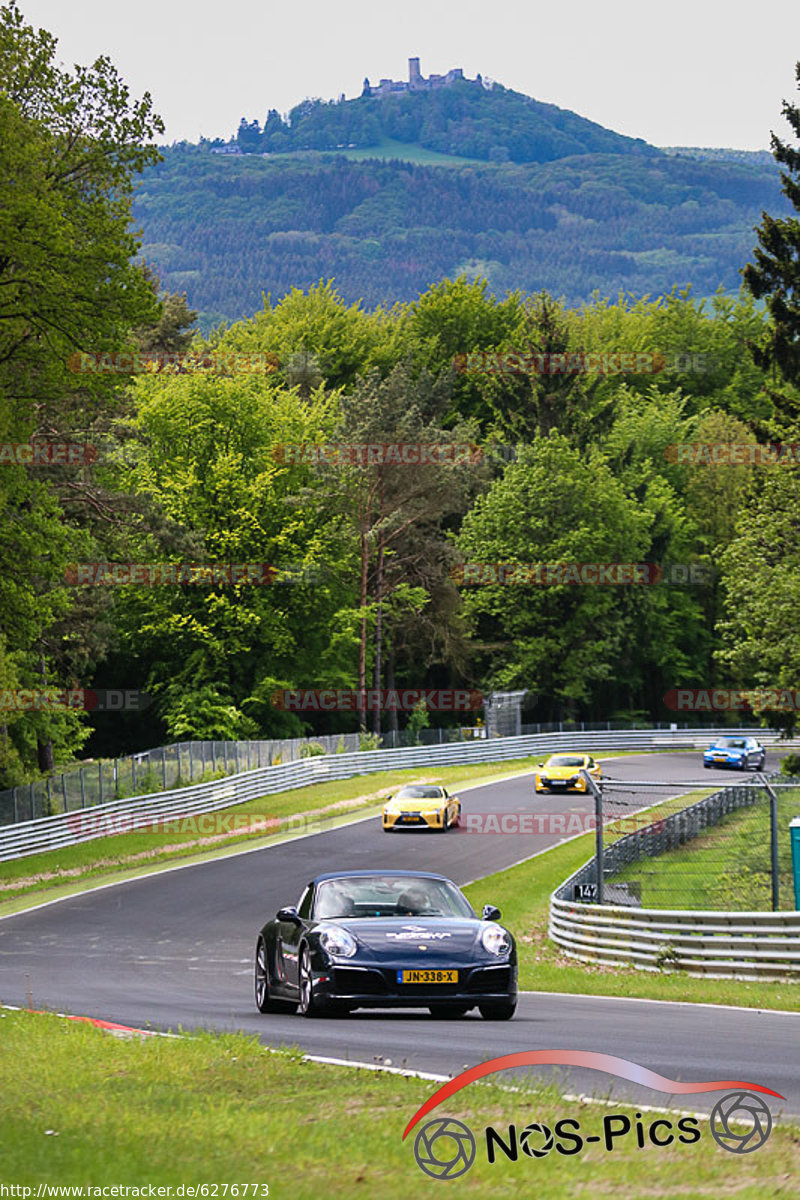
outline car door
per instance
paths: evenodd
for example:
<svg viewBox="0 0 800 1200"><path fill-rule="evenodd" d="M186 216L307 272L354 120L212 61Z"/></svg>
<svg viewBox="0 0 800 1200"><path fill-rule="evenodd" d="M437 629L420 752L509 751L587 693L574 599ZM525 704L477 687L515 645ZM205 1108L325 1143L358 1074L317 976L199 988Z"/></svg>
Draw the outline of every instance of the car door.
<svg viewBox="0 0 800 1200"><path fill-rule="evenodd" d="M299 943L310 921L313 899L313 886L309 885L303 894L297 907L299 921L277 920L276 953L276 974L279 978L283 987L292 995L297 994L299 990L298 973Z"/></svg>

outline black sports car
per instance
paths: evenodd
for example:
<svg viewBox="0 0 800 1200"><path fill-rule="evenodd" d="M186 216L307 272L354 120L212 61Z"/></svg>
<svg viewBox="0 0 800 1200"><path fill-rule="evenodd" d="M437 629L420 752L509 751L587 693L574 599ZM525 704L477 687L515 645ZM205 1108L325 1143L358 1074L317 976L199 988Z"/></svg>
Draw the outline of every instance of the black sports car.
<svg viewBox="0 0 800 1200"><path fill-rule="evenodd" d="M517 993L517 959L514 937L498 923L499 909L486 905L480 919L457 887L444 876L424 872L355 870L317 875L306 887L297 906L283 908L262 928L256 945L255 1000L260 1012L295 1010L306 1016L342 1013L358 1008L391 1007L427 1007L434 1017L458 1017L477 1006L485 1019L504 1020L514 1015Z"/></svg>

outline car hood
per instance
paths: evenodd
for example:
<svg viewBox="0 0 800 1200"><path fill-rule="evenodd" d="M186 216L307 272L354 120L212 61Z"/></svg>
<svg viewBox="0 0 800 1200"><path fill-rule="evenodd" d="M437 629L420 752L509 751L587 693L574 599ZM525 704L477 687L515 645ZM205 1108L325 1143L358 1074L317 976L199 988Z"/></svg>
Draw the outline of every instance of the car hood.
<svg viewBox="0 0 800 1200"><path fill-rule="evenodd" d="M446 805L447 800L444 796L437 798L425 798L417 799L411 798L405 799L401 798L389 800L385 806L388 811L407 812L424 812L437 811Z"/></svg>
<svg viewBox="0 0 800 1200"><path fill-rule="evenodd" d="M357 940L362 951L375 960L392 961L403 958L404 954L411 954L416 962L422 953L433 961L474 954L477 948L482 957L488 955L479 942L481 931L488 924L477 919L408 917L404 918L352 918L332 922L348 929Z"/></svg>
<svg viewBox="0 0 800 1200"><path fill-rule="evenodd" d="M747 752L745 748L738 748L711 746L705 753L712 753L716 755L720 755L724 754L730 757L738 757L743 755Z"/></svg>
<svg viewBox="0 0 800 1200"><path fill-rule="evenodd" d="M579 766L575 767L549 766L546 763L543 768L539 769L538 773L543 774L552 779L567 779L579 774L583 768Z"/></svg>

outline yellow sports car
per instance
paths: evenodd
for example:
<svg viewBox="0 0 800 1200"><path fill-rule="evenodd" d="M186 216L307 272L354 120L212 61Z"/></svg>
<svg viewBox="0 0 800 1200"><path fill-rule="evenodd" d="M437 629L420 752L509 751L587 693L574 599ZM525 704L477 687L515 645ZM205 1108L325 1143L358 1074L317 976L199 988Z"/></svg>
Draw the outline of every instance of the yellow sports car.
<svg viewBox="0 0 800 1200"><path fill-rule="evenodd" d="M580 772L583 768L598 783L602 777L602 770L590 754L561 754L550 756L544 763L540 763L534 777L535 793L562 791L586 792L587 785Z"/></svg>
<svg viewBox="0 0 800 1200"><path fill-rule="evenodd" d="M382 829L387 832L406 827L425 827L443 832L460 824L461 804L458 796L450 796L444 787L436 785L405 785L385 803L382 814Z"/></svg>

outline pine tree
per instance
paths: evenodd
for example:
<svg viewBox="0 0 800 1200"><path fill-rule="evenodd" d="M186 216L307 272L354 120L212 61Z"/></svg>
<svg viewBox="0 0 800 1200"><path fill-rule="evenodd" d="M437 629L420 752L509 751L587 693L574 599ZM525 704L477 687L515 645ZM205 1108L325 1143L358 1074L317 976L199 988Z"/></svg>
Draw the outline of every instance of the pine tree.
<svg viewBox="0 0 800 1200"><path fill-rule="evenodd" d="M765 345L751 347L756 364L765 368L777 367L787 384L800 384L800 219L795 216L775 219L763 211L761 224L757 229L759 243L754 252L755 263L748 263L743 272L745 285L756 299L766 298L766 307L772 319L768 341ZM776 161L788 169L781 172L782 192L800 214L800 151L771 133L771 148ZM782 112L796 137L800 138L800 107L783 100ZM800 413L797 401L784 397L772 397L794 410L792 415L795 421ZM794 71L800 88L800 61Z"/></svg>

